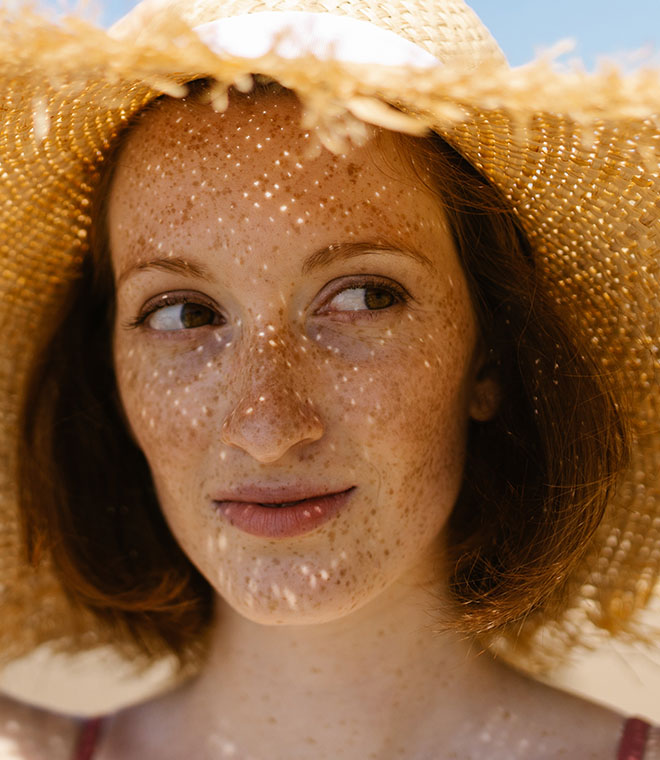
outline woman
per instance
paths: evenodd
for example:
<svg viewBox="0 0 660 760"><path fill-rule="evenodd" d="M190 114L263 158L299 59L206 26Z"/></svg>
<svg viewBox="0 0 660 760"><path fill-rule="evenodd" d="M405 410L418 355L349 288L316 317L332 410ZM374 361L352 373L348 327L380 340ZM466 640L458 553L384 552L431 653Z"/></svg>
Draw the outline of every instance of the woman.
<svg viewBox="0 0 660 760"><path fill-rule="evenodd" d="M186 677L176 689L92 724L4 701L5 740L18 757L170 758L445 757L652 757L654 728L533 682L482 650L498 633L528 644L527 660L542 653L534 631L556 619L554 649L578 642L561 610L583 608L583 620L625 630L642 601L625 595L654 584L657 520L645 466L654 452L650 385L654 323L623 330L635 297L656 282L642 234L656 223L645 209L630 216L629 194L647 192L653 180L623 154L618 135L594 138L594 151L570 150L582 171L562 219L566 182L554 163L571 141L502 138L501 114L476 115L444 132L484 171L526 180L535 209L500 182L489 182L439 136L410 137L424 119L403 99L390 111L329 62L259 58L257 87L244 79L258 53L240 67L222 51L216 60L179 26L185 8L159 15L133 62L164 95L128 80L63 89L58 103L31 98L30 154L18 129L14 163L51 179L51 210L11 197L19 242L7 253L12 379L21 412L10 437L16 450L18 502L30 559L50 561L69 605L61 621L34 620L21 640L14 626L10 649L77 631L79 648L107 639L135 655L176 654ZM23 571L11 591L25 610L28 598L66 609L41 577ZM212 25L218 7L210 4L186 18L212 48L226 44L228 24ZM627 264L597 241L599 228L626 217ZM463 40L478 40L496 68L497 54L466 8L449 5L437 13L472 25ZM182 69L237 85L228 90L205 78L178 92L162 79ZM593 170L609 177L626 168L602 189L621 193L620 205L602 209ZM40 326L24 364L17 345L29 350L21 309L31 308ZM334 21L308 17L286 20L300 34L318 21L329 31ZM274 20L251 16L251 41ZM337 61L342 55L349 25L332 38ZM381 39L359 26L361 51ZM420 56L419 50L395 43L389 55ZM46 273L45 295L33 286L28 273ZM465 62L459 31L446 46ZM540 155L537 173L515 161ZM641 486L642 498L625 497L631 481ZM386 74L401 87L400 60ZM549 274L567 260L563 280L551 281ZM478 153L470 153L471 129L479 131ZM362 65L362 87L376 87ZM633 505L639 520L622 521ZM176 28L176 51L166 49Z"/></svg>

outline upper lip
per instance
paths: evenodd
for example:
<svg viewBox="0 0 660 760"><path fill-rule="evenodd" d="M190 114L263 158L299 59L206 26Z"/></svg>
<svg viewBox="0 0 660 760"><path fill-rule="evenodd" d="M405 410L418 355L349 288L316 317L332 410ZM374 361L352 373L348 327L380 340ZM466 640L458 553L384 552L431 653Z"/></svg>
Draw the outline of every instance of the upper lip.
<svg viewBox="0 0 660 760"><path fill-rule="evenodd" d="M213 498L214 502L221 502L271 503L271 504L291 502L337 494L354 488L354 486L347 487L331 488L320 486L311 486L303 484L277 485L261 485L248 484L231 489L231 491L218 492Z"/></svg>

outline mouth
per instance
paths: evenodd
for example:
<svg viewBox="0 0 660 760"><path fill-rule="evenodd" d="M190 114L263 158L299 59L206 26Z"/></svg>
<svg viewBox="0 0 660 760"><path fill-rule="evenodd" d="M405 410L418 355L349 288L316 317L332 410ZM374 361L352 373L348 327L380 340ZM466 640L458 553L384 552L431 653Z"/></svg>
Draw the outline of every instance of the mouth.
<svg viewBox="0 0 660 760"><path fill-rule="evenodd" d="M247 484L243 486L239 486L229 491L218 493L213 498L216 503L224 502L243 503L272 508L294 506L307 501L316 500L353 490L356 486L331 488L300 483L292 483L287 485L259 485Z"/></svg>
<svg viewBox="0 0 660 760"><path fill-rule="evenodd" d="M224 498L214 499L215 510L231 525L253 535L276 538L290 537L307 533L333 518L350 500L350 496L356 487L352 486L347 489L291 499L291 495L300 496L300 492L296 494L267 494L272 497L264 500L265 492L259 488L260 500L245 498L247 489L240 491L241 499L237 498L236 491L229 498L223 493ZM254 496L257 489L251 488L249 493Z"/></svg>

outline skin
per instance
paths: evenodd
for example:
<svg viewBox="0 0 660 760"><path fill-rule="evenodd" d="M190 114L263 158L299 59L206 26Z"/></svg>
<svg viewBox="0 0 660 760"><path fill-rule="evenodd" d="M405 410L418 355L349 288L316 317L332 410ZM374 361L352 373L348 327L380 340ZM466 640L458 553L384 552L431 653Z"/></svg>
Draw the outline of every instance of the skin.
<svg viewBox="0 0 660 760"><path fill-rule="evenodd" d="M170 101L145 116L129 137L111 188L108 224L117 291L114 357L121 399L133 434L148 460L164 515L177 541L216 591L216 621L208 664L196 679L150 702L118 713L101 745L100 760L149 756L246 759L483 757L523 757L532 740L541 759L581 747L583 757L600 757L615 744L619 717L519 677L449 631L437 633L433 622L451 617L443 555L445 527L463 480L468 421L489 419L497 410L499 388L487 365L465 279L440 204L398 157L388 133L375 130L370 141L339 156L315 147L315 134L300 128L300 103L289 95L234 98L222 115L199 103ZM347 507L330 521L303 536L274 539L248 535L216 512L213 496L241 485L296 481L332 492L355 486ZM309 272L303 265L313 251L348 242L369 242L371 251L323 262ZM194 328L182 328L180 295L207 308ZM587 726L599 729L603 746L575 744Z"/></svg>

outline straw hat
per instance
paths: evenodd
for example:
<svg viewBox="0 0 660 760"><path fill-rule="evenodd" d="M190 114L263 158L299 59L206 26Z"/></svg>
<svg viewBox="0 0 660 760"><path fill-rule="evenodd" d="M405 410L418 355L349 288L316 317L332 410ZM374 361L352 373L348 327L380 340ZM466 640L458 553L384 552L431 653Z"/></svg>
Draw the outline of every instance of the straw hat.
<svg viewBox="0 0 660 760"><path fill-rule="evenodd" d="M105 633L92 618L74 619L48 563L35 570L22 561L13 473L17 415L26 373L41 332L86 252L93 180L105 150L133 113L159 94L184 95L182 83L202 75L216 79L215 104L222 107L228 85L249 88L250 72L260 72L297 91L305 107L306 125L315 124L325 145L334 150L365 135L365 122L416 134L433 127L490 178L509 199L529 237L544 284L568 316L590 340L601 367L622 372L634 400L630 418L635 437L632 463L585 559L572 578L568 607L559 620L530 620L527 638L539 640L541 629L549 648L572 646L608 629L644 635L636 620L653 593L660 571L660 356L660 202L659 153L660 74L648 71L624 76L611 69L592 76L578 70L559 72L544 60L512 71L488 31L462 0L146 0L108 32L79 20L49 22L30 11L0 11L0 79L3 93L0 150L0 512L0 662L17 657L44 641L57 640L72 650L106 643Z"/></svg>

